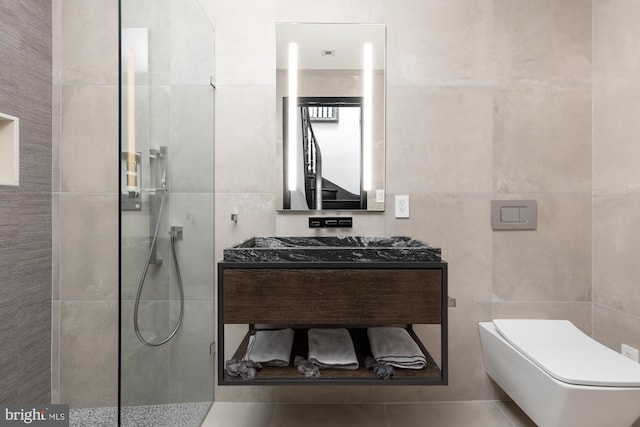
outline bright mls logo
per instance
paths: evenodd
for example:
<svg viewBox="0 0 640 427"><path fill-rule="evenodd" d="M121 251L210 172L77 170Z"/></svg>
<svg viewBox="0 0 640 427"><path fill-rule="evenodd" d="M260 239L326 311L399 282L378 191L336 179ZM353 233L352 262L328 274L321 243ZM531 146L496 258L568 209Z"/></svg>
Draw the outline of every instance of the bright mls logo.
<svg viewBox="0 0 640 427"><path fill-rule="evenodd" d="M69 427L69 405L0 405L0 427L9 426L22 426L29 425L43 427Z"/></svg>

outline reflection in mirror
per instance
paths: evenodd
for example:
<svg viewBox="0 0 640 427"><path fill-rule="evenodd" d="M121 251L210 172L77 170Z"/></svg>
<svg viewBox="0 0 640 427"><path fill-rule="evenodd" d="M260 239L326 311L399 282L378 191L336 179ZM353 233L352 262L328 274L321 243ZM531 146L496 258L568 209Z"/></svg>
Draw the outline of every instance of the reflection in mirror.
<svg viewBox="0 0 640 427"><path fill-rule="evenodd" d="M359 210L384 211L384 164L385 26L381 24L277 24L277 91L278 173L282 187L279 207L285 210Z"/></svg>
<svg viewBox="0 0 640 427"><path fill-rule="evenodd" d="M333 98L329 97L298 97L294 114L301 124L300 133L296 138L302 145L302 162L290 162L296 171L289 171L288 149L284 153L284 176L296 174L295 181L302 183L297 190L284 192L284 209L300 210L313 209L367 209L366 193L363 189L362 168L362 97ZM284 134L285 141L291 140L287 132L289 101L288 97L283 100ZM316 189L322 188L321 196Z"/></svg>

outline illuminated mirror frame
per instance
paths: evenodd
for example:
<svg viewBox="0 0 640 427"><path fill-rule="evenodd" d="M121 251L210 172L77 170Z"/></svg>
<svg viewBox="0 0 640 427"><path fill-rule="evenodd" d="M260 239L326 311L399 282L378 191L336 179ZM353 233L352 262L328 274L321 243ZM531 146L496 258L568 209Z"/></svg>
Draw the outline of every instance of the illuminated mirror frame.
<svg viewBox="0 0 640 427"><path fill-rule="evenodd" d="M334 97L357 96L362 98L361 135L361 184L368 203L364 204L367 211L384 211L384 197L385 143L384 128L385 78L386 30L384 24L289 24L277 24L276 31L278 38L281 26L294 27L307 31L317 31L319 35L336 28L352 28L357 31L367 26L375 27L375 31L381 31L383 41L365 42L359 44L360 53L353 55L361 58L360 75L361 84L357 92L345 94L341 93L309 93L303 75L305 68L303 62L309 54L304 43L293 39L286 42L286 47L278 46L278 62L285 60L284 64L278 66L280 72L286 71L286 83L279 79L277 86L278 96L278 152L282 162L277 162L279 186L282 190L277 205L279 210L285 212L295 211L287 201L287 192L297 191L302 184L299 180L297 160L300 156L301 142L298 138L298 128L301 124L297 109L283 109L283 98L288 98L289 105L300 97ZM329 56L344 54L340 49L330 49L326 48L313 53ZM288 90L286 94L279 93L281 89ZM382 67L374 65L380 62L382 56ZM362 209L343 209L357 211ZM302 210L313 210L314 207Z"/></svg>

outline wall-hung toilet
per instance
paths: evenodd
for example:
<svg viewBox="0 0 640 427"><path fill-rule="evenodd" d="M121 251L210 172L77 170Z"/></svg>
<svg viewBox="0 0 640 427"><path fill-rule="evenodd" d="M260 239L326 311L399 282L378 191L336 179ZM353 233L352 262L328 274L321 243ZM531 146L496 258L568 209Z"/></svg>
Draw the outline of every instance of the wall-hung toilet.
<svg viewBox="0 0 640 427"><path fill-rule="evenodd" d="M480 322L479 328L485 368L488 374L536 424L542 427L628 427L640 416L640 365L626 358L592 339L567 320L547 320L497 319L492 322Z"/></svg>

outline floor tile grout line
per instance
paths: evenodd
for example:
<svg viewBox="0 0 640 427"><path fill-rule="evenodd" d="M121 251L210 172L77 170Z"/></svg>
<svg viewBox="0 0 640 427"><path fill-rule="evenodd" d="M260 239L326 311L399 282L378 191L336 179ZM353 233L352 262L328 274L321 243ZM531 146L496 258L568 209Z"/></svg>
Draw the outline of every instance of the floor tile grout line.
<svg viewBox="0 0 640 427"><path fill-rule="evenodd" d="M391 427L391 419L388 412L387 404L385 403L381 403L383 407L385 414L387 423L387 427Z"/></svg>

